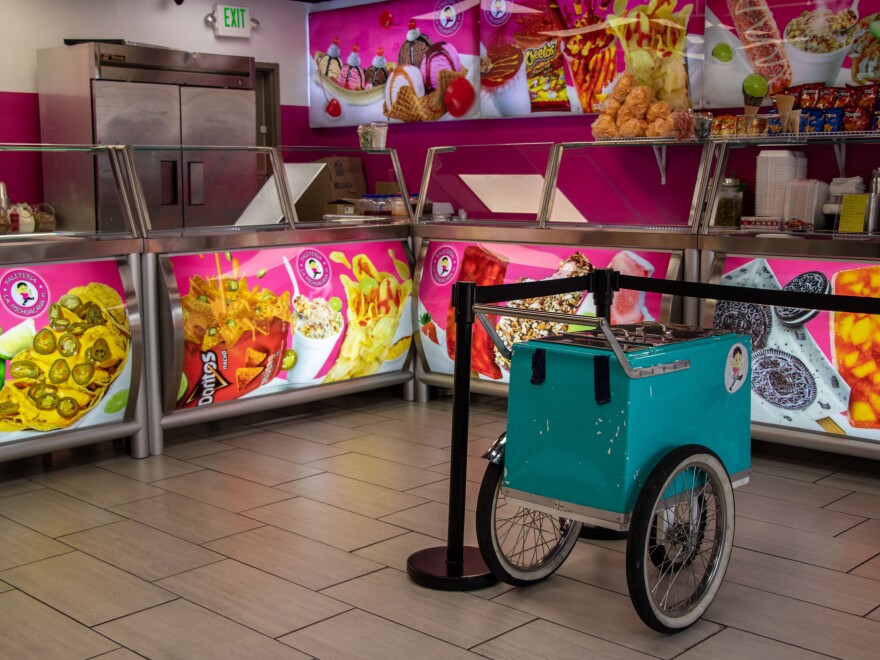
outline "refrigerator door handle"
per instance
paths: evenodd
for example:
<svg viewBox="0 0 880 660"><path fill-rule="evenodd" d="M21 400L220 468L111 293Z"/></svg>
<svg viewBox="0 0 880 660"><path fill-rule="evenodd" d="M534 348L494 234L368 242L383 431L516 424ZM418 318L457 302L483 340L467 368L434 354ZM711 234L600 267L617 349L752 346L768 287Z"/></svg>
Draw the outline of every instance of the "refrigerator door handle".
<svg viewBox="0 0 880 660"><path fill-rule="evenodd" d="M188 163L189 201L189 205L204 205L205 201L204 196L204 162L192 161Z"/></svg>
<svg viewBox="0 0 880 660"><path fill-rule="evenodd" d="M161 180L161 205L166 206L173 206L178 204L178 162L175 160L164 160L160 162L161 172L160 176Z"/></svg>

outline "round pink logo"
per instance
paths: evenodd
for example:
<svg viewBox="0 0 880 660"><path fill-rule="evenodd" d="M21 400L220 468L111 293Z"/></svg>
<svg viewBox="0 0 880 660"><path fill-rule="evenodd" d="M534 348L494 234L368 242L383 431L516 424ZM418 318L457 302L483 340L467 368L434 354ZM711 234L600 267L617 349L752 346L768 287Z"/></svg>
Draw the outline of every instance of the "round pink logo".
<svg viewBox="0 0 880 660"><path fill-rule="evenodd" d="M458 258L454 250L448 247L441 247L434 255L431 261L431 272L432 278L436 284L445 284L449 282L455 277L458 266Z"/></svg>
<svg viewBox="0 0 880 660"><path fill-rule="evenodd" d="M434 26L436 31L440 34L447 37L456 33L462 25L463 17L456 4L448 0L439 0L435 6L434 19Z"/></svg>
<svg viewBox="0 0 880 660"><path fill-rule="evenodd" d="M7 272L0 281L0 294L5 305L13 314L23 317L33 317L38 315L47 308L49 296L49 290L42 278L30 271L18 269Z"/></svg>
<svg viewBox="0 0 880 660"><path fill-rule="evenodd" d="M484 0L483 5L483 14L486 21L491 25L495 27L499 27L503 25L509 20L511 13L509 9L507 0Z"/></svg>
<svg viewBox="0 0 880 660"><path fill-rule="evenodd" d="M317 288L324 286L329 280L331 273L330 265L326 258L320 253L312 249L307 249L302 252L298 259L298 269L305 282L311 286Z"/></svg>

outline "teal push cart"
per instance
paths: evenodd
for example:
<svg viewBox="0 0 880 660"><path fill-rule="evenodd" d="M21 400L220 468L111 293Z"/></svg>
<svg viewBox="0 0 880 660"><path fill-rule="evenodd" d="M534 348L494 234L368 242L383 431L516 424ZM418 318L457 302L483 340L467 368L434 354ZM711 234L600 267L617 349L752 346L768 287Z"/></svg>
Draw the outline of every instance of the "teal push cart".
<svg viewBox="0 0 880 660"><path fill-rule="evenodd" d="M480 554L494 575L518 587L543 580L557 570L575 546L584 524L627 533L626 572L630 597L639 616L651 629L675 633L695 623L710 605L719 588L729 562L734 534L734 488L748 482L750 471L750 337L726 331L650 322L611 327L604 318L596 318L594 329L521 342L508 350L486 319L486 314L506 314L556 323L585 323L584 318L475 304L474 311L501 353L508 355L511 363L507 430L484 456L489 461L479 492L476 523Z"/></svg>

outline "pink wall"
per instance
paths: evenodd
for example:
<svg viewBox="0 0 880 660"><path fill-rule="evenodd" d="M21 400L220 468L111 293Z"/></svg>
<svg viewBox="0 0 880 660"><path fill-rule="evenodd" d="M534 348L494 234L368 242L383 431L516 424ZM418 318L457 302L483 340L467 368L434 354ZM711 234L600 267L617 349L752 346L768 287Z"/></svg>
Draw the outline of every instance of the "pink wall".
<svg viewBox="0 0 880 660"><path fill-rule="evenodd" d="M0 143L36 143L40 141L39 111L37 94L25 93L0 92ZM12 153L0 153L0 181L5 181L11 202L42 202L42 168L40 156L36 154Z"/></svg>

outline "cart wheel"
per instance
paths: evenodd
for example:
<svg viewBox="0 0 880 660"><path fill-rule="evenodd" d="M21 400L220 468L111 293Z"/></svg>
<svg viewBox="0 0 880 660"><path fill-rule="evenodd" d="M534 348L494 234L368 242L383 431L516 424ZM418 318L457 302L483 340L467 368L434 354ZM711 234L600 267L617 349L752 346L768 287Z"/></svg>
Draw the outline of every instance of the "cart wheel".
<svg viewBox="0 0 880 660"><path fill-rule="evenodd" d="M523 586L545 579L557 570L573 549L578 539L582 523L507 503L506 498L501 492L503 466L490 462L483 477L477 503L476 528L479 548L486 564L499 579L516 586Z"/></svg>
<svg viewBox="0 0 880 660"><path fill-rule="evenodd" d="M734 522L734 497L729 477L720 460L712 451L698 445L687 445L670 452L651 473L638 498L634 512L627 547L627 581L631 600L640 618L651 628L666 633L678 632L694 624L708 608L719 588L727 567L732 549Z"/></svg>

